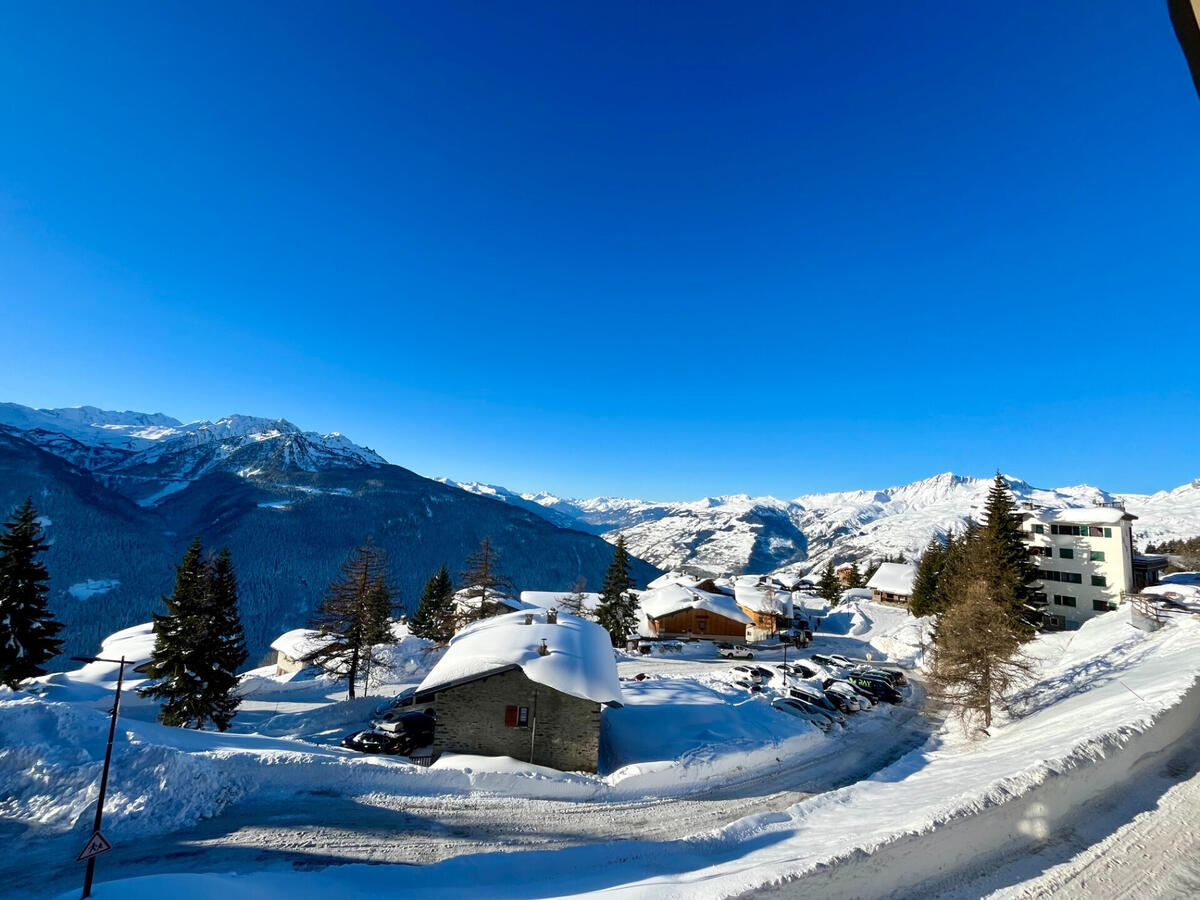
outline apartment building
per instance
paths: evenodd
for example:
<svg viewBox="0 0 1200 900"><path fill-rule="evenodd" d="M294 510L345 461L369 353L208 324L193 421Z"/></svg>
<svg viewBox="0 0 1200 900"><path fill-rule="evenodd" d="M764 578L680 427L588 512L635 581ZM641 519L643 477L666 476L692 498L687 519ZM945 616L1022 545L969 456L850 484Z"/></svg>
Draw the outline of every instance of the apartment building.
<svg viewBox="0 0 1200 900"><path fill-rule="evenodd" d="M1045 600L1045 621L1052 627L1076 627L1094 616L1117 608L1124 592L1134 591L1134 577L1131 523L1137 518L1118 506L1100 506L1087 508L1024 510L1022 526L1037 566L1039 599Z"/></svg>

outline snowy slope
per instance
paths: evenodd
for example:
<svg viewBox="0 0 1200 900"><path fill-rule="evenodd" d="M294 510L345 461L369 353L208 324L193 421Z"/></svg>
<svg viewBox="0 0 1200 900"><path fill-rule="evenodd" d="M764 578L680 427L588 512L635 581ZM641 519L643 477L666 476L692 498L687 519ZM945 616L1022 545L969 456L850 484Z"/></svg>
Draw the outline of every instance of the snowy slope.
<svg viewBox="0 0 1200 900"><path fill-rule="evenodd" d="M903 553L911 558L936 534L963 528L968 518L980 516L992 480L944 473L920 481L881 490L865 490L805 495L790 500L742 495L706 498L690 502L652 502L607 497L573 501L545 493L519 494L492 486L487 496L517 498L552 512L556 518L567 515L598 529L610 541L623 534L632 553L665 569L687 569L708 574L728 572L766 572L809 573L831 560L837 563ZM1042 490L1010 476L1009 482L1017 499L1048 507L1087 506L1121 500L1138 519L1134 531L1141 544L1169 537L1200 535L1200 480L1152 495L1114 494L1088 484Z"/></svg>

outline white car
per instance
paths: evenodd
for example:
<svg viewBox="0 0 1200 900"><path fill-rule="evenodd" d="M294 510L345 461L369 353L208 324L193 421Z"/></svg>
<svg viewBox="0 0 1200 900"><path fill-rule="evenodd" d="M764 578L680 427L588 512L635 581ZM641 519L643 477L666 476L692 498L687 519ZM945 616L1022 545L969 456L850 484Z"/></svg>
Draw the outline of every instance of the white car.
<svg viewBox="0 0 1200 900"><path fill-rule="evenodd" d="M829 681L824 687L826 694L835 693L844 700L848 708L854 711L860 711L867 708L862 701L865 700L848 684L835 681Z"/></svg>
<svg viewBox="0 0 1200 900"><path fill-rule="evenodd" d="M724 658L752 660L754 656L752 651L744 646L725 643L720 643L717 645L719 655Z"/></svg>

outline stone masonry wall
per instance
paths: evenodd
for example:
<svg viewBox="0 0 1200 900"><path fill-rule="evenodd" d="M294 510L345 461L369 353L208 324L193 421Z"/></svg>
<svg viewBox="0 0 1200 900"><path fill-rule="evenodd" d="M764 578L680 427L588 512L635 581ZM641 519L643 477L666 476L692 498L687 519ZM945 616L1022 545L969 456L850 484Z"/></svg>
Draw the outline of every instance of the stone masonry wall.
<svg viewBox="0 0 1200 900"><path fill-rule="evenodd" d="M510 756L516 759L568 771L597 771L601 710L599 703L570 696L529 680L519 668L438 692L436 700L437 716L434 745L438 751ZM506 710L508 706L525 707L530 711L528 727L510 727L506 725Z"/></svg>

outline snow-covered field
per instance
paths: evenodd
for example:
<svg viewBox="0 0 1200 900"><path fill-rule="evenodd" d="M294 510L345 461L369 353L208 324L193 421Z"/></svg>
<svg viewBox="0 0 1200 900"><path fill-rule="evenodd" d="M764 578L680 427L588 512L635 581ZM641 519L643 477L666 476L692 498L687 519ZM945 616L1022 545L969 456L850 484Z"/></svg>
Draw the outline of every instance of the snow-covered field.
<svg viewBox="0 0 1200 900"><path fill-rule="evenodd" d="M779 886L782 894L882 896L914 890L960 897L1005 890L1038 892L1037 873L1017 863L1035 854L1066 880L1089 865L1070 858L1079 851L1078 817L1119 827L1111 799L1129 796L1129 780L1166 792L1174 784L1169 772L1194 773L1178 748L1195 746L1198 696L1191 688L1200 668L1200 621L1186 616L1154 635L1132 629L1123 611L1097 618L1080 631L1041 637L1033 644L1042 673L986 741L970 741L952 727L931 732L913 704L853 716L845 729L828 738L769 708L770 690L754 697L735 685L729 662L692 648L679 655L624 656L619 664L626 707L605 718L606 744L615 751L598 776L560 773L507 760L447 756L431 769L342 751L333 740L362 721L371 702L329 703L332 686L318 681L270 687L261 675L243 724L255 733L220 735L179 731L133 717L123 720L105 830L119 848L101 860L101 876L146 874L99 887L95 896L312 896L367 897L397 889L453 897L469 882L472 895L518 897L605 893L633 896L727 896ZM68 895L74 870L63 866L87 836L86 812L103 747L104 715L84 702L56 702L8 692L0 697L0 833L21 852L0 865L0 881L34 895ZM856 600L831 612L812 650L920 661L924 625L893 608ZM30 874L31 860L60 870L50 878ZM431 863L417 868L354 864L363 861ZM524 851L519 865L494 851ZM754 663L782 658L776 649Z"/></svg>

